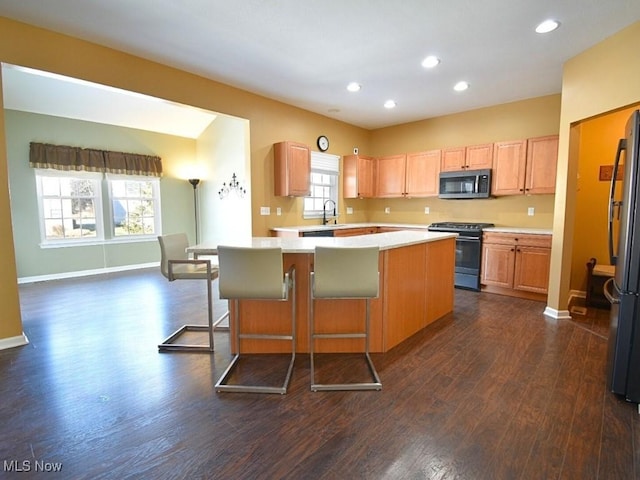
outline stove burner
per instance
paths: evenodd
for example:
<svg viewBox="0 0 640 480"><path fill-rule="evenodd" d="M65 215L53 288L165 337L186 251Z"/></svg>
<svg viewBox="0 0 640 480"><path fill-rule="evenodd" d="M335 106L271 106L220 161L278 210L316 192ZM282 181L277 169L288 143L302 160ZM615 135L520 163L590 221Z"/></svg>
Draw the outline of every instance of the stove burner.
<svg viewBox="0 0 640 480"><path fill-rule="evenodd" d="M475 232L479 233L485 228L493 227L495 225L491 223L481 223L459 222L437 222L430 225L428 229L432 231L439 231L462 232Z"/></svg>

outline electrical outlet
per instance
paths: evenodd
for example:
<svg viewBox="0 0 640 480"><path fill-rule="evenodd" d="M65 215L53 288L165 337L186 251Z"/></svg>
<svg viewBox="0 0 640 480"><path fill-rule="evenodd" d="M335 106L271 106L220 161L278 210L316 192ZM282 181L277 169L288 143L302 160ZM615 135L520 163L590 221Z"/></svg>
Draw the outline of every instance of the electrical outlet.
<svg viewBox="0 0 640 480"><path fill-rule="evenodd" d="M385 214L389 214L391 211L390 207L385 207L384 212Z"/></svg>
<svg viewBox="0 0 640 480"><path fill-rule="evenodd" d="M281 217L282 213L281 207L277 207L276 210L276 215Z"/></svg>
<svg viewBox="0 0 640 480"><path fill-rule="evenodd" d="M346 209L346 213L349 215L353 214L353 207L347 207Z"/></svg>
<svg viewBox="0 0 640 480"><path fill-rule="evenodd" d="M430 214L430 206L429 208L428 206L424 208L424 212L426 215Z"/></svg>
<svg viewBox="0 0 640 480"><path fill-rule="evenodd" d="M534 216L535 212L535 208L533 207L528 207L528 216Z"/></svg>
<svg viewBox="0 0 640 480"><path fill-rule="evenodd" d="M270 214L270 207L268 207L262 206L260 209L260 215L265 216L271 215Z"/></svg>

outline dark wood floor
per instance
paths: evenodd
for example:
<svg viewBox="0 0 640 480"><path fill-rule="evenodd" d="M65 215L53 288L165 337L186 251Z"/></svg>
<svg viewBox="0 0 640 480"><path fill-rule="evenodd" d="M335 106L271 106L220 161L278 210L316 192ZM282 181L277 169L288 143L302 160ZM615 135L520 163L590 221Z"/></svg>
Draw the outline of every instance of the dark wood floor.
<svg viewBox="0 0 640 480"><path fill-rule="evenodd" d="M24 326L30 345L0 352L0 460L2 469L30 462L30 475L2 472L0 478L34 476L36 462L62 463L62 473L41 474L45 478L86 479L114 478L335 479L636 479L640 470L640 420L636 407L609 393L605 387L607 312L594 310L574 321L551 322L542 317L543 303L457 290L455 311L386 354L372 355L383 383L382 392L310 392L308 356L299 355L288 395L216 394L213 385L229 360L228 333L216 332L216 354L158 354L156 344L188 317L204 322L204 286L199 282L166 282L155 269L117 274L20 286Z"/></svg>

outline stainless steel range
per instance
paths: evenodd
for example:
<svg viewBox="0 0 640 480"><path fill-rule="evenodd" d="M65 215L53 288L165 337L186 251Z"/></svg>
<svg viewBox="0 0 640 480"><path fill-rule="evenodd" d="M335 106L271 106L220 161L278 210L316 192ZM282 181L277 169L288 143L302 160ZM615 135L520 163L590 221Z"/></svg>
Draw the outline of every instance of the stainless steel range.
<svg viewBox="0 0 640 480"><path fill-rule="evenodd" d="M446 232L450 232L459 233L456 242L455 276L454 287L480 291L480 273L482 249L482 232L484 228L494 227L492 223L445 222L444 222L432 223L428 228L429 231Z"/></svg>

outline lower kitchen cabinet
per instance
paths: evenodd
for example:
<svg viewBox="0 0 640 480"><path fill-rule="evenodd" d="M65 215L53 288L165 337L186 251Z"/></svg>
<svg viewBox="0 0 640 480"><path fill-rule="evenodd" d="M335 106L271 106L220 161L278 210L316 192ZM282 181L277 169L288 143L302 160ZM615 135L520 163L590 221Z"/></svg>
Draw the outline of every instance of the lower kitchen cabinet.
<svg viewBox="0 0 640 480"><path fill-rule="evenodd" d="M539 300L545 300L548 292L548 285L551 251L551 235L498 233L490 232L485 232L483 236L483 246L481 276L481 284L484 291Z"/></svg>
<svg viewBox="0 0 640 480"><path fill-rule="evenodd" d="M335 229L333 232L335 237L349 236L366 235L370 234L377 233L377 227L356 227L358 228Z"/></svg>

